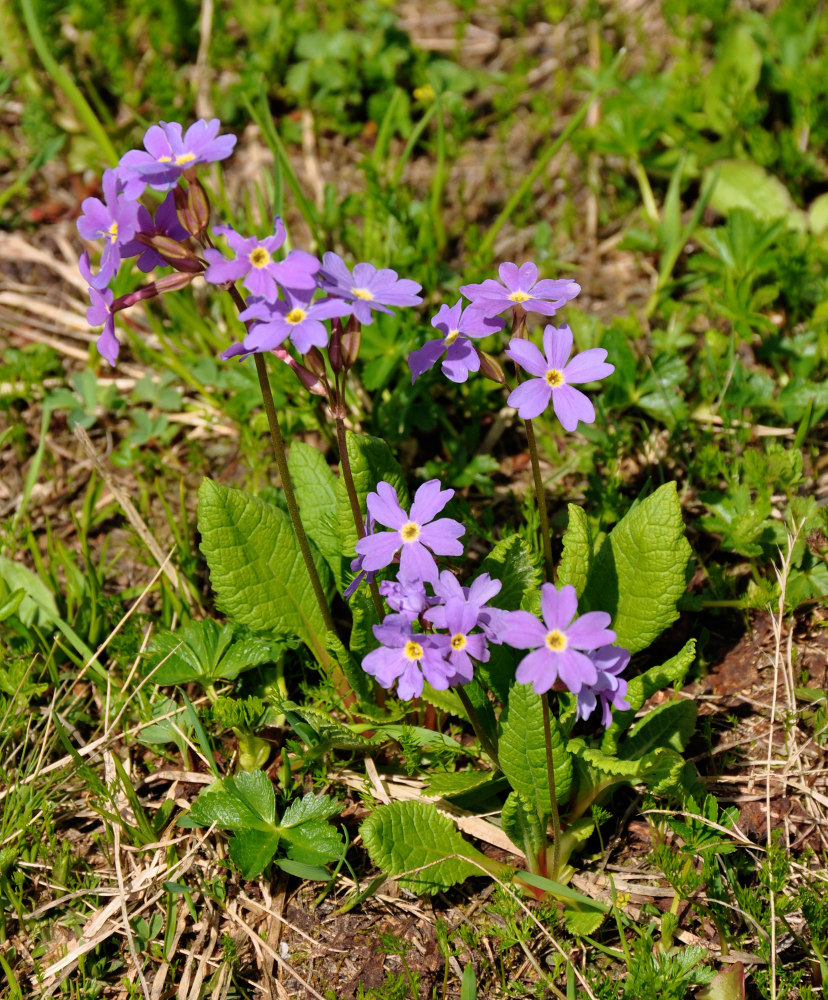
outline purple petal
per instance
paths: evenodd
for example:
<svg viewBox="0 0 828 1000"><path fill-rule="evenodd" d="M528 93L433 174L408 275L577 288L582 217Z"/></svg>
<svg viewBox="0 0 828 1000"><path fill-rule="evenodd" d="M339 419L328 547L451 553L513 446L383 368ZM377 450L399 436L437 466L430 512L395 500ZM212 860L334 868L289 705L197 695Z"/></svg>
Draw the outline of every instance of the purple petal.
<svg viewBox="0 0 828 1000"><path fill-rule="evenodd" d="M417 378L426 371L432 368L442 355L445 349L444 338L427 341L422 347L414 351L409 355L408 362L409 368L412 374L412 385L416 382Z"/></svg>
<svg viewBox="0 0 828 1000"><path fill-rule="evenodd" d="M448 379L456 383L461 383L467 381L469 371L477 372L480 367L480 358L476 350L470 341L464 337L460 337L449 347L446 357L442 364L441 369Z"/></svg>
<svg viewBox="0 0 828 1000"><path fill-rule="evenodd" d="M410 520L422 526L433 519L435 515L442 510L455 494L453 489L442 490L439 479L432 479L420 486L416 491L409 515Z"/></svg>
<svg viewBox="0 0 828 1000"><path fill-rule="evenodd" d="M568 431L574 431L579 421L586 423L592 423L595 419L595 412L594 407L588 397L578 390L565 384L549 391L551 392L554 411L564 429Z"/></svg>
<svg viewBox="0 0 828 1000"><path fill-rule="evenodd" d="M568 641L570 645L583 650L593 650L605 645L611 645L617 637L615 632L609 628L611 621L610 615L603 611L587 612L572 623L566 631Z"/></svg>
<svg viewBox="0 0 828 1000"><path fill-rule="evenodd" d="M575 383L583 383L605 378L615 371L614 365L604 362L607 355L606 350L599 348L586 350L575 356L563 370L565 381L570 384Z"/></svg>
<svg viewBox="0 0 828 1000"><path fill-rule="evenodd" d="M426 547L418 541L403 544L400 553L400 574L410 579L417 579L433 583L438 579L438 568L435 560ZM397 535L397 541L399 544L399 536Z"/></svg>
<svg viewBox="0 0 828 1000"><path fill-rule="evenodd" d="M454 519L442 518L421 527L419 539L437 555L463 555L463 546L459 539L465 532L465 527Z"/></svg>
<svg viewBox="0 0 828 1000"><path fill-rule="evenodd" d="M384 481L379 481L376 492L368 494L366 500L367 509L374 521L389 528L399 530L409 519L400 506L396 490L388 483Z"/></svg>
<svg viewBox="0 0 828 1000"><path fill-rule="evenodd" d="M520 338L513 338L505 352L508 357L533 376L543 377L550 366L547 360L535 344Z"/></svg>
<svg viewBox="0 0 828 1000"><path fill-rule="evenodd" d="M516 681L525 684L531 683L535 692L539 695L548 692L558 678L557 663L560 654L553 653L544 647L535 650L522 659L516 671Z"/></svg>
<svg viewBox="0 0 828 1000"><path fill-rule="evenodd" d="M566 633L569 626L577 611L577 596L574 586L566 585L559 590L552 584L546 583L541 587L541 607L544 621L548 630L557 630Z"/></svg>
<svg viewBox="0 0 828 1000"><path fill-rule="evenodd" d="M547 630L541 622L533 615L526 611L519 610L505 613L503 628L501 635L503 642L517 649L545 648L545 641Z"/></svg>
<svg viewBox="0 0 828 1000"><path fill-rule="evenodd" d="M507 404L517 408L519 416L523 419L531 419L541 414L547 407L553 394L553 390L543 378L533 378L520 385L512 391L507 399Z"/></svg>
<svg viewBox="0 0 828 1000"><path fill-rule="evenodd" d="M405 659L405 666L402 673L399 678L397 688L397 694L400 699L405 700L421 696L423 689L423 676L419 667L416 662Z"/></svg>
<svg viewBox="0 0 828 1000"><path fill-rule="evenodd" d="M398 532L380 532L358 540L355 547L358 554L363 556L363 568L367 571L376 571L389 565L400 546L400 540Z"/></svg>
<svg viewBox="0 0 828 1000"><path fill-rule="evenodd" d="M544 350L549 368L562 371L566 365L572 350L573 342L573 337L570 327L565 325L557 329L553 326L547 325L544 330L543 337Z"/></svg>
<svg viewBox="0 0 828 1000"><path fill-rule="evenodd" d="M597 672L591 659L583 653L571 648L568 648L558 654L558 674L563 682L570 691L577 694L584 685L593 685L597 678Z"/></svg>

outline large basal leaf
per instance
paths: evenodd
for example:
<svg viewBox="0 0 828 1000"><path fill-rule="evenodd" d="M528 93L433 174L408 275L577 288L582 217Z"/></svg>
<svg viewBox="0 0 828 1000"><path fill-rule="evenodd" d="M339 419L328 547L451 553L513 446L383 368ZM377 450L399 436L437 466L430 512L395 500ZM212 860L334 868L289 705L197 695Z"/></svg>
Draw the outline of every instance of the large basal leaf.
<svg viewBox="0 0 828 1000"><path fill-rule="evenodd" d="M798 208L789 191L782 181L761 166L751 161L731 159L716 162L705 170L704 184L709 183L717 173L718 177L709 202L711 208L725 216L739 209L747 210L759 220L782 220L789 229L802 230L807 229L807 216Z"/></svg>
<svg viewBox="0 0 828 1000"><path fill-rule="evenodd" d="M317 449L303 442L296 442L291 445L288 460L289 469L303 524L308 535L331 569L338 589L343 589L344 583L343 578L345 566L343 558L343 548L336 517L336 498L337 478L329 467L323 454Z"/></svg>
<svg viewBox="0 0 828 1000"><path fill-rule="evenodd" d="M605 753L614 753L621 734L633 724L636 714L650 697L657 692L669 686L682 682L695 657L695 639L690 639L680 652L664 663L650 668L642 674L629 680L626 697L631 709L622 712L613 711L613 720L602 741L601 748Z"/></svg>
<svg viewBox="0 0 828 1000"><path fill-rule="evenodd" d="M392 878L415 869L424 869L399 880L401 885L419 894L434 894L485 870L491 871L492 862L465 841L449 818L440 812L431 804L412 801L398 801L378 808L361 824L360 831L366 848L374 864ZM477 865L469 863L465 858L471 858L478 861Z"/></svg>
<svg viewBox="0 0 828 1000"><path fill-rule="evenodd" d="M680 753L670 747L659 747L651 751L644 756L633 760L620 759L613 755L609 755L596 748L588 747L582 739L569 740L568 749L593 771L604 778L596 780L606 785L621 783L637 784L642 782L661 795L679 784L685 763Z"/></svg>
<svg viewBox="0 0 828 1000"><path fill-rule="evenodd" d="M508 611L520 609L525 596L537 590L540 584L540 572L533 562L530 551L525 541L518 535L510 535L500 540L483 561L481 569L492 577L502 582L501 591L494 600L494 605Z"/></svg>
<svg viewBox="0 0 828 1000"><path fill-rule="evenodd" d="M629 511L611 532L595 556L579 610L603 610L611 615L613 628L617 634L617 644L633 653L645 648L678 617L677 604L686 587L686 574L691 552L685 536L681 510L675 483L667 483Z"/></svg>
<svg viewBox="0 0 828 1000"><path fill-rule="evenodd" d="M524 796L537 811L539 818L550 814L550 800L541 699L530 686L515 682L510 689L507 707L501 718L501 732L498 748L499 763L512 788ZM565 803L569 797L572 779L572 764L561 729L553 716L550 721L556 797L558 803Z"/></svg>
<svg viewBox="0 0 828 1000"><path fill-rule="evenodd" d="M627 759L638 759L657 747L669 747L679 752L684 750L695 728L697 709L695 702L689 699L681 699L667 702L652 709L631 729L627 737L621 744L618 751L620 757Z"/></svg>
<svg viewBox="0 0 828 1000"><path fill-rule="evenodd" d="M587 582L593 559L593 542L587 515L583 509L574 504L568 504L568 527L563 537L563 552L558 571L558 585L573 585L579 598L583 592Z"/></svg>
<svg viewBox="0 0 828 1000"><path fill-rule="evenodd" d="M325 646L326 630L296 538L288 516L277 508L243 491L229 488L205 478L199 490L198 527L202 537L201 546L210 570L211 581L220 609L232 619L258 630L268 629L286 636L297 636L309 646L320 663L326 664L331 660Z"/></svg>
<svg viewBox="0 0 828 1000"><path fill-rule="evenodd" d="M38 576L21 563L15 562L0 554L0 577L11 592L22 588L25 594L16 612L19 619L25 625L35 624L45 627L56 621L59 617L54 595Z"/></svg>
<svg viewBox="0 0 828 1000"><path fill-rule="evenodd" d="M523 851L530 865L537 859L545 845L546 839L534 805L518 792L514 791L507 797L501 812L501 823L504 831L513 843Z"/></svg>
<svg viewBox="0 0 828 1000"><path fill-rule="evenodd" d="M377 483L384 480L396 489L400 504L405 508L408 503L407 488L402 470L385 441L371 436L348 432L346 438L348 455L356 493L363 518L366 513L366 500L368 493L376 491ZM353 558L357 533L344 479L341 474L335 486L337 527L342 546L342 554L347 558Z"/></svg>

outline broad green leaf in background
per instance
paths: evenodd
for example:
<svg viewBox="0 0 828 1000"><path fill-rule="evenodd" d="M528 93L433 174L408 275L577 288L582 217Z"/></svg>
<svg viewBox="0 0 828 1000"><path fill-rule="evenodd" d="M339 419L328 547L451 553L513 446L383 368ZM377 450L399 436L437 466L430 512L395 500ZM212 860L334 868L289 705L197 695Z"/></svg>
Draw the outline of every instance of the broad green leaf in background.
<svg viewBox="0 0 828 1000"><path fill-rule="evenodd" d="M695 657L696 640L690 639L679 653L664 663L650 668L640 675L629 680L626 699L630 705L630 709L622 712L614 711L612 723L604 735L601 746L602 751L609 754L616 753L618 737L633 724L636 714L650 697L658 691L682 681L687 673Z"/></svg>
<svg viewBox="0 0 828 1000"><path fill-rule="evenodd" d="M679 752L684 750L695 728L697 713L696 703L690 699L678 699L669 701L657 706L650 711L632 727L618 750L619 757L628 760L639 759L654 749L660 747L669 747Z"/></svg>
<svg viewBox="0 0 828 1000"><path fill-rule="evenodd" d="M660 794L678 785L686 763L679 752L669 747L663 746L652 750L643 756L634 760L627 760L605 754L600 750L588 746L582 738L576 738L568 742L568 750L599 775L604 777L592 781L593 787L600 786L604 788L620 783L644 783Z"/></svg>
<svg viewBox="0 0 828 1000"><path fill-rule="evenodd" d="M665 484L644 500L633 507L612 530L593 561L580 610L601 610L609 613L617 636L617 645L634 653L646 647L678 617L677 602L686 589L686 574L691 553L685 536L681 509L675 482Z"/></svg>
<svg viewBox="0 0 828 1000"><path fill-rule="evenodd" d="M386 442L376 437L349 432L346 436L347 447L354 484L363 517L366 513L366 498L368 493L375 491L379 481L389 482L396 490L400 504L404 509L408 504L408 492L402 470ZM353 558L357 535L350 503L344 481L341 475L335 488L337 525L342 547L342 554L348 559Z"/></svg>
<svg viewBox="0 0 828 1000"><path fill-rule="evenodd" d="M449 818L430 804L413 801L399 801L376 808L360 827L363 842L373 862L389 876L396 877L416 869L424 869L399 880L401 885L417 893L434 894L466 879L484 872L503 873L507 868L492 861L465 841ZM473 859L476 864L463 859Z"/></svg>
<svg viewBox="0 0 828 1000"><path fill-rule="evenodd" d="M747 100L754 98L755 89L760 77L763 59L762 52L748 27L743 24L736 24L728 30L717 47L715 64L703 83L703 108L710 125L721 135L727 135L738 121L738 114Z"/></svg>
<svg viewBox="0 0 828 1000"><path fill-rule="evenodd" d="M427 776L426 795L431 796L437 796L448 798L465 793L473 789L481 788L493 780L494 772L481 770L465 770L467 771L452 772L436 771Z"/></svg>
<svg viewBox="0 0 828 1000"><path fill-rule="evenodd" d="M483 561L481 571L502 582L502 587L494 602L497 607L510 611L520 609L525 597L538 590L540 583L540 574L533 562L526 542L518 535L509 535L499 541Z"/></svg>
<svg viewBox="0 0 828 1000"><path fill-rule="evenodd" d="M528 685L515 682L510 689L508 704L501 718L501 731L498 748L500 767L513 789L522 794L542 818L548 816L550 811L550 799L541 700ZM551 730L556 798L559 803L566 803L569 797L572 779L572 762L557 720L551 717Z"/></svg>
<svg viewBox="0 0 828 1000"><path fill-rule="evenodd" d="M501 823L504 831L513 843L524 852L530 870L537 871L538 858L546 843L545 832L541 825L535 805L517 791L513 791L507 798L501 813Z"/></svg>
<svg viewBox="0 0 828 1000"><path fill-rule="evenodd" d="M148 669L152 670L158 664L163 664L152 673L152 681L158 685L181 684L195 681L206 687L220 679L233 680L246 669L278 659L285 647L278 643L251 636L238 636L239 628L232 623L221 625L210 619L200 621L190 621L176 632L161 630L152 637L149 648L150 662Z"/></svg>
<svg viewBox="0 0 828 1000"><path fill-rule="evenodd" d="M768 220L781 219L790 229L803 230L807 227L807 217L796 205L788 190L781 181L759 165L751 161L731 159L717 162L706 171L705 182L709 182L712 171L718 170L719 176L710 199L710 206L725 217L737 209L746 209L759 219Z"/></svg>
<svg viewBox="0 0 828 1000"><path fill-rule="evenodd" d="M207 561L218 605L230 618L257 630L272 630L279 635L297 636L308 645L320 663L327 664L331 660L325 646L326 629L288 516L277 508L243 491L229 488L205 478L199 490L198 527L202 537L201 548Z"/></svg>
<svg viewBox="0 0 828 1000"><path fill-rule="evenodd" d="M593 559L593 542L587 516L584 510L571 502L568 506L568 527L563 537L563 551L558 571L558 585L573 585L579 598L586 585Z"/></svg>
<svg viewBox="0 0 828 1000"><path fill-rule="evenodd" d="M336 498L337 478L331 470L323 454L317 449L301 441L296 441L290 446L288 464L303 524L308 535L331 569L337 588L343 590L343 546L336 518Z"/></svg>
<svg viewBox="0 0 828 1000"><path fill-rule="evenodd" d="M0 577L11 592L22 588L25 594L16 613L21 622L25 625L37 624L41 626L48 626L60 618L52 591L42 582L38 576L21 563L15 562L4 556L0 556Z"/></svg>

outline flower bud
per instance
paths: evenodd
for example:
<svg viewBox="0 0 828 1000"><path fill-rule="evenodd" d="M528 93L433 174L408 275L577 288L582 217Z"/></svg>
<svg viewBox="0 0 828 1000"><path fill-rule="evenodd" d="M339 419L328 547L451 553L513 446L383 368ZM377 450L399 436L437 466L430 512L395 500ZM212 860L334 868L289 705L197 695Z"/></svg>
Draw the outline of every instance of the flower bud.
<svg viewBox="0 0 828 1000"><path fill-rule="evenodd" d="M160 234L144 235L141 241L159 253L165 261L179 271L193 273L198 273L204 270L204 266L191 249L170 237Z"/></svg>
<svg viewBox="0 0 828 1000"><path fill-rule="evenodd" d="M324 397L328 397L328 390L321 379L303 365L299 363L292 357L288 356L285 361L297 376L302 384L310 393Z"/></svg>
<svg viewBox="0 0 828 1000"><path fill-rule="evenodd" d="M342 342L343 330L341 321L338 317L334 317L331 322L331 336L329 344L329 359L333 373L337 376L342 370L344 365L343 361Z"/></svg>
<svg viewBox="0 0 828 1000"><path fill-rule="evenodd" d="M476 348L480 361L480 366L479 370L482 375L500 384L505 384L505 377L502 369L498 362L489 354Z"/></svg>
<svg viewBox="0 0 828 1000"><path fill-rule="evenodd" d="M348 322L342 337L342 359L343 367L347 370L354 366L358 357L361 344L361 324L354 315L350 315Z"/></svg>
<svg viewBox="0 0 828 1000"><path fill-rule="evenodd" d="M318 377L323 378L326 376L326 372L325 359L318 347L313 346L309 352L303 356L303 360L306 367Z"/></svg>
<svg viewBox="0 0 828 1000"><path fill-rule="evenodd" d="M210 213L210 204L205 190L197 179L192 179L186 191L180 185L173 189L178 219L183 228L193 236L201 238L209 225Z"/></svg>

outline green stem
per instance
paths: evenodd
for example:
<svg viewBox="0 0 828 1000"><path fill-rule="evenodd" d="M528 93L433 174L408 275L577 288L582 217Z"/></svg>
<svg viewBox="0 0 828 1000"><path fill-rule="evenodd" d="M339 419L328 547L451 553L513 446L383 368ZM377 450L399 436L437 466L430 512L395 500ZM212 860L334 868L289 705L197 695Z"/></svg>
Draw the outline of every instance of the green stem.
<svg viewBox="0 0 828 1000"><path fill-rule="evenodd" d="M557 800L554 771L554 764L551 739L551 728L548 696L545 692L541 697L549 790L552 823L553 827L553 858L552 871L549 876L553 880L557 879L560 867L560 855L562 832Z"/></svg>
<svg viewBox="0 0 828 1000"><path fill-rule="evenodd" d="M358 537L361 540L366 534L365 527L353 477L347 447L346 432L343 419L341 415L344 405L344 383L342 391L338 393L335 421L342 473ZM385 612L376 581L372 580L369 585L375 610L379 621L382 621Z"/></svg>
<svg viewBox="0 0 828 1000"><path fill-rule="evenodd" d="M527 441L532 465L535 492L539 516L547 578L551 583L554 573L550 531L546 506L545 492L540 470L538 451L532 421L524 420L527 437Z"/></svg>
<svg viewBox="0 0 828 1000"><path fill-rule="evenodd" d="M327 631L336 633L331 611L315 565L312 556L309 543L303 526L287 463L284 443L269 383L265 361L262 353L255 353L256 369L270 430L278 470L288 509L289 515L311 583L313 591Z"/></svg>
<svg viewBox="0 0 828 1000"><path fill-rule="evenodd" d="M73 106L79 117L112 165L118 162L119 157L99 120L79 89L74 82L53 57L41 32L32 0L21 0L21 7L26 27L33 46L42 64L54 83L58 87Z"/></svg>
<svg viewBox="0 0 828 1000"><path fill-rule="evenodd" d="M485 733L475 709L468 696L461 685L457 685L456 691L472 725L475 733L483 749L497 767L500 768L497 749Z"/></svg>

